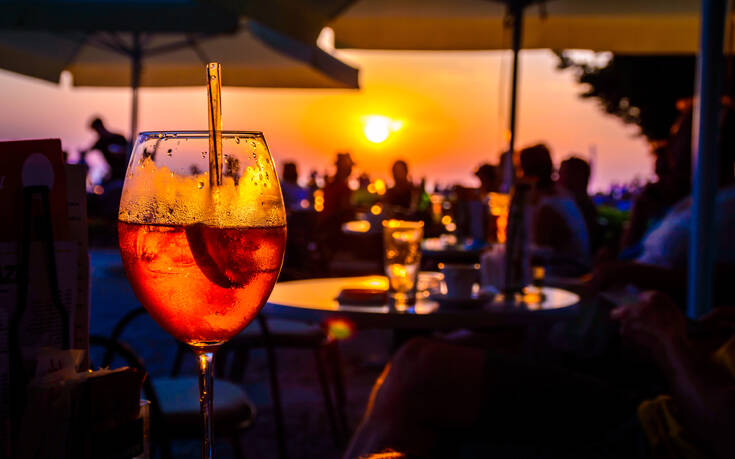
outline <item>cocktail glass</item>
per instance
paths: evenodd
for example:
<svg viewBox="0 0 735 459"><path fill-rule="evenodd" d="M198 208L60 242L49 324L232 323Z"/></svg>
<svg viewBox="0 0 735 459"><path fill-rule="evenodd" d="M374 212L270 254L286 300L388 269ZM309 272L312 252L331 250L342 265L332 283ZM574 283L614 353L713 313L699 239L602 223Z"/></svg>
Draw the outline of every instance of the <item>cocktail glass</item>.
<svg viewBox="0 0 735 459"><path fill-rule="evenodd" d="M179 132L144 132L138 135L127 170L118 217L119 244L126 274L137 297L156 322L169 333L192 348L198 360L201 412L203 427L202 458L212 458L213 368L214 356L218 347L239 333L254 319L268 298L280 272L286 243L286 220L283 199L271 156L263 135L258 132L222 131L222 153L218 179L210 178L209 131L183 131Z"/></svg>

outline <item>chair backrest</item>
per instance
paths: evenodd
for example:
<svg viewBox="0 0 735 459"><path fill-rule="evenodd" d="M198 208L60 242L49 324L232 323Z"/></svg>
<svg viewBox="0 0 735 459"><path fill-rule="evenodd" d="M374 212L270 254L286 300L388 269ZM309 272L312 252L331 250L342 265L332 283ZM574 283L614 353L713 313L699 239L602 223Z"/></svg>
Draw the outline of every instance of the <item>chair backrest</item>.
<svg viewBox="0 0 735 459"><path fill-rule="evenodd" d="M155 438L163 438L165 435L165 426L163 426L163 417L158 396L154 388L151 378L142 361L132 349L130 346L115 339L105 337L96 335L90 335L90 350L96 347L104 349L103 363L98 367L106 367L110 366L117 356L120 358L129 366L138 369L146 374L143 384L143 388L144 396L151 402L151 435ZM97 364L90 358L90 366L94 368Z"/></svg>

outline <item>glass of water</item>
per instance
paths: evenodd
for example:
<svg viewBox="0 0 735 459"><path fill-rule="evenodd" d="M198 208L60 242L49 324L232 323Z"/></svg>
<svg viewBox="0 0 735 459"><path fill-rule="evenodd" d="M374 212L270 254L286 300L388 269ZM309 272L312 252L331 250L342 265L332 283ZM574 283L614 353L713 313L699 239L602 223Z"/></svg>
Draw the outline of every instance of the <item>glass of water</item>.
<svg viewBox="0 0 735 459"><path fill-rule="evenodd" d="M389 287L389 297L392 303L399 309L415 304L416 298L416 290L421 258L421 243L423 236L423 222L416 222L397 220L385 220L383 224L384 246L384 265Z"/></svg>

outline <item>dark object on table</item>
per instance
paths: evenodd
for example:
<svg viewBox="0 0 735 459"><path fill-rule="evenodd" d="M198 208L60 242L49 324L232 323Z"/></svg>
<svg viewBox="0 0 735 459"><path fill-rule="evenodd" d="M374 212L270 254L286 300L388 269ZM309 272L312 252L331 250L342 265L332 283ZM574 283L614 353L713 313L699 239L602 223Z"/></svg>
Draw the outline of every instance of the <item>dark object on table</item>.
<svg viewBox="0 0 735 459"><path fill-rule="evenodd" d="M384 306L387 302L387 290L377 289L348 288L342 290L336 299L341 304L365 306Z"/></svg>
<svg viewBox="0 0 735 459"><path fill-rule="evenodd" d="M496 291L492 288L488 288L479 291L466 298L461 298L453 297L440 293L431 294L430 299L439 303L440 307L444 309L480 309L491 303L495 297Z"/></svg>

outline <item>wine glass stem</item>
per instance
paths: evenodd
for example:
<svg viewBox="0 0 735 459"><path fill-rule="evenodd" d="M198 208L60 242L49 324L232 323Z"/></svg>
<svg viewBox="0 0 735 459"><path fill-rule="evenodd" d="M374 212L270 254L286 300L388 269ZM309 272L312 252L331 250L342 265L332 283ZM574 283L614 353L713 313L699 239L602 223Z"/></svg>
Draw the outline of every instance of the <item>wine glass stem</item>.
<svg viewBox="0 0 735 459"><path fill-rule="evenodd" d="M214 455L213 448L213 430L212 426L213 406L213 377L214 351L211 349L195 349L194 350L198 360L199 374L200 408L203 430L201 459L213 459Z"/></svg>

